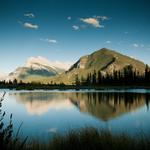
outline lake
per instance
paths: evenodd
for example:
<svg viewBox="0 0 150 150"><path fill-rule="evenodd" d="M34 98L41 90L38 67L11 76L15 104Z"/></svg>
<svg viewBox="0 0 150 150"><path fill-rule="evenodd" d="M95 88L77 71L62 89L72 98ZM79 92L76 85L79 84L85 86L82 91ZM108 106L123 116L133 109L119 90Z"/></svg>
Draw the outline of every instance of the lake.
<svg viewBox="0 0 150 150"><path fill-rule="evenodd" d="M50 91L9 91L8 89L3 104L3 109L7 114L4 121L7 122L9 121L9 116L12 112L13 116L14 133L16 133L19 126L23 121L20 133L22 137L28 136L31 138L37 138L45 140L57 133L65 134L68 130L73 129L77 130L82 127L93 127L108 130L116 134L124 133L135 136L143 132L146 135L150 135L150 112L149 108L150 96L150 90L138 89L131 89L129 90L109 90L93 91L95 90L87 91L89 90L81 91L74 91L70 90L66 91L60 91L56 90ZM2 95L3 91L1 89L0 94Z"/></svg>

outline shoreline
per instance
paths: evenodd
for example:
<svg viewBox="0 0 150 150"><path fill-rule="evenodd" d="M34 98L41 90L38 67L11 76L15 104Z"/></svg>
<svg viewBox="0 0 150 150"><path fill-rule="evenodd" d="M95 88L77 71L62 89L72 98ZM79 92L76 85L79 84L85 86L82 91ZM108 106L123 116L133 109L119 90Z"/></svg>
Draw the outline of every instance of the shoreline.
<svg viewBox="0 0 150 150"><path fill-rule="evenodd" d="M75 91L84 90L112 90L110 89L119 90L135 89L148 89L149 91L150 87L149 85L144 86L146 85L110 85L94 86L83 86L67 85L62 85L64 86L56 85L44 85L36 86L32 86L22 85L24 86L19 85L17 86L0 86L1 91L2 89L11 90L32 90L30 91L35 90L61 90L59 91L64 90L77 90Z"/></svg>

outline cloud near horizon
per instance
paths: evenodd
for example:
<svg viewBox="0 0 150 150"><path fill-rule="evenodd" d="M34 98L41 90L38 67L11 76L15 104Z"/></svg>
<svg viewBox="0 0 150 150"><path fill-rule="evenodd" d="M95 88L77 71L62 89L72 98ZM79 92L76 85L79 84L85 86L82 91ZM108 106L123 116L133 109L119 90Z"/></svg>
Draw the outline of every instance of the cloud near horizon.
<svg viewBox="0 0 150 150"><path fill-rule="evenodd" d="M22 25L26 28L33 29L38 29L40 27L38 25L27 22L26 22Z"/></svg>

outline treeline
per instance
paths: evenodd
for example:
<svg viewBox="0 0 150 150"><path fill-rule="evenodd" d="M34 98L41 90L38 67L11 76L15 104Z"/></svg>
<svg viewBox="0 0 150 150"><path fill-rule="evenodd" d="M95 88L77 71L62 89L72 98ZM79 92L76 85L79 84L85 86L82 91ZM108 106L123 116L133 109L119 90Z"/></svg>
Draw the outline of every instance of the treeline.
<svg viewBox="0 0 150 150"><path fill-rule="evenodd" d="M65 85L62 83L58 84L50 82L51 83L43 84L39 82L34 82L26 83L21 80L17 81L17 79L12 80L14 81L8 80L10 81L7 81L3 80L5 81L0 81L0 88L3 89L11 89L22 90L26 89L24 90L28 89L26 90L42 89L57 89L59 86L60 90L61 88L63 89Z"/></svg>
<svg viewBox="0 0 150 150"><path fill-rule="evenodd" d="M112 74L110 74L106 72L106 74L104 74L100 71L96 72L94 69L93 73L88 73L86 77L79 77L78 74L76 75L75 82L70 85L66 85L62 82L57 84L51 81L48 82L50 83L45 84L38 82L25 83L21 80L22 81L17 81L17 79L15 79L12 81L0 81L0 88L7 89L19 89L17 90L26 89L30 90L37 89L78 89L82 88L84 89L93 88L91 87L99 88L102 86L145 86L150 86L150 67L147 65L146 64L145 70L142 74L138 71L133 69L134 68L130 65L127 65L122 71L118 71L114 70Z"/></svg>
<svg viewBox="0 0 150 150"><path fill-rule="evenodd" d="M123 67L125 68L121 71L114 70L112 74L106 72L105 74L100 71L96 72L95 69L93 73L88 73L87 77L84 78L84 77L79 78L78 74L77 76L76 74L75 84L78 85L96 86L101 85L150 85L150 68L147 64L143 73L141 73L135 69L135 71L132 66L133 65L129 65L125 67Z"/></svg>

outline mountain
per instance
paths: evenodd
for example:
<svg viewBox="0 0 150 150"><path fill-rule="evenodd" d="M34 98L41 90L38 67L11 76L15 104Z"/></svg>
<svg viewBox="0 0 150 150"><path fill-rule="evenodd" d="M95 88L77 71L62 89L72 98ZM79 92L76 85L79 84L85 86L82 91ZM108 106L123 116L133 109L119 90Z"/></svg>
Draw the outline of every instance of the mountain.
<svg viewBox="0 0 150 150"><path fill-rule="evenodd" d="M104 48L95 52L90 55L84 56L79 59L68 71L69 72L85 69L84 70L92 71L91 72L95 69L96 70L100 70L104 72L113 73L113 70L120 70L124 68L125 66L130 65L131 65L138 70L143 72L145 68L145 64L139 61L127 56L121 54L114 51Z"/></svg>
<svg viewBox="0 0 150 150"><path fill-rule="evenodd" d="M77 73L79 77L79 78L84 77L86 78L88 73L92 73L95 71L93 70L100 71L104 76L106 73L111 74L115 69L116 71L120 70L120 71L124 69L124 67L131 65L133 69L134 70L139 71L140 74L144 73L145 68L145 64L144 63L140 61L125 55L119 53L112 50L106 49L107 48L103 48L89 55L84 56L79 59L76 63L71 66L69 70L64 73L53 78L53 76L51 79L52 81L57 83L59 82L63 82L67 84L70 84L75 82L75 78Z"/></svg>
<svg viewBox="0 0 150 150"><path fill-rule="evenodd" d="M57 75L63 72L68 68L68 64L63 63L56 61L58 62L51 62L45 58L40 56L36 57L32 57L27 60L26 64L22 67L17 68L16 70L10 73L7 79L8 80L15 80L13 79L22 80L26 81L26 78L31 78L31 82L32 80L33 79L37 79L37 81L44 77L48 77Z"/></svg>
<svg viewBox="0 0 150 150"><path fill-rule="evenodd" d="M130 65L135 70L139 72L139 74L143 74L145 69L145 65L144 63L140 61L112 50L110 50L106 48L103 48L91 54L82 57L67 70L68 65L66 68L63 66L67 66L65 64L57 63L53 63L42 57L35 58L33 57L29 59L24 67L18 68L8 76L14 79L14 78L21 79L26 82L30 82L32 81L36 82L49 83L53 82L54 83L60 83L71 84L75 83L75 79L77 74L78 74L79 78L86 78L88 73L93 73L95 69L95 71L99 72L100 70L103 75L107 74L105 73L112 74L114 70L119 71L117 70L121 71L126 67Z"/></svg>

